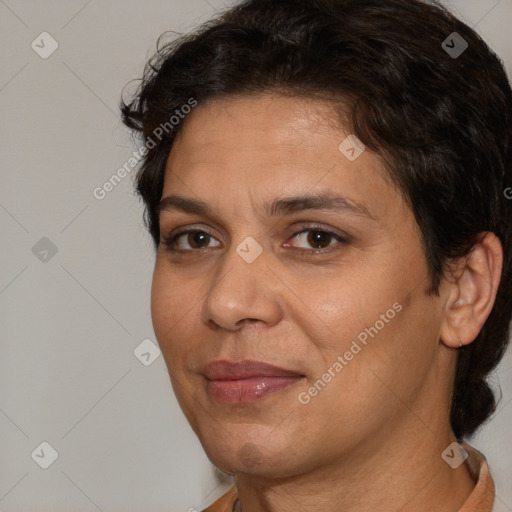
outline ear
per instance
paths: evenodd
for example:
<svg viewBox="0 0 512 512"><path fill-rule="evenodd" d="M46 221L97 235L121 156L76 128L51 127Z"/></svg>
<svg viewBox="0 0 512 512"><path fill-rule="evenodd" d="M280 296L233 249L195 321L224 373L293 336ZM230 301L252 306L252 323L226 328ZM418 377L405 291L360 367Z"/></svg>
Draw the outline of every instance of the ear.
<svg viewBox="0 0 512 512"><path fill-rule="evenodd" d="M492 232L486 232L481 240L474 246L470 255L458 262L458 268L445 283L448 289L444 316L441 327L440 336L442 342L449 347L459 348L459 339L463 346L471 343L477 336L490 313L494 304L501 276L503 260L503 250L499 238Z"/></svg>

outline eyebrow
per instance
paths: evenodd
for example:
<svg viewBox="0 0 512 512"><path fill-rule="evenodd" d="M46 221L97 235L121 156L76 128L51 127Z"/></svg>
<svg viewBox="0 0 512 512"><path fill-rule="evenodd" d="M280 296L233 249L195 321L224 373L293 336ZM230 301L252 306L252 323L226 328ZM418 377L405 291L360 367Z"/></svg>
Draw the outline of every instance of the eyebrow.
<svg viewBox="0 0 512 512"><path fill-rule="evenodd" d="M264 211L268 217L284 215L307 210L320 210L342 212L358 216L365 216L375 221L374 217L365 206L341 196L336 195L327 191L322 193L304 195L277 199L264 205ZM157 215L164 211L180 211L189 214L195 214L205 216L214 216L214 213L207 203L194 199L171 194L160 201L157 207Z"/></svg>

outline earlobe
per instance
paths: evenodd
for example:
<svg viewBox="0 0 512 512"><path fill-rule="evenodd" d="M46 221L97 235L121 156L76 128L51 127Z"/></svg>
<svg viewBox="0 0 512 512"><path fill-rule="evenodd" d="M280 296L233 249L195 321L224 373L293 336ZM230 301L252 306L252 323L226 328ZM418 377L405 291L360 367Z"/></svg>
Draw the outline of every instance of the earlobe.
<svg viewBox="0 0 512 512"><path fill-rule="evenodd" d="M494 304L501 276L503 257L503 252L501 244L498 238L494 233L488 232L473 248L471 254L460 263L455 278L447 284L449 288L445 309L445 313L441 328L441 341L452 349L471 343L478 335L489 315Z"/></svg>

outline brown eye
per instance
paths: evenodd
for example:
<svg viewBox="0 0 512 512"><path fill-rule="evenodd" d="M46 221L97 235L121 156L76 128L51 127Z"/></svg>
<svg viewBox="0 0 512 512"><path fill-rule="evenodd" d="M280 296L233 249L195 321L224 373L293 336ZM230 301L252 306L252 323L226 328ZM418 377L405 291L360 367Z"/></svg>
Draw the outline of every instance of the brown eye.
<svg viewBox="0 0 512 512"><path fill-rule="evenodd" d="M324 231L313 230L309 230L309 234L306 241L317 248L324 248L330 245L328 242L332 239L332 235Z"/></svg>
<svg viewBox="0 0 512 512"><path fill-rule="evenodd" d="M292 238L299 239L299 244L295 243L291 244L286 244L284 245L300 249L307 253L309 252L316 253L327 252L331 246L336 245L336 241L340 245L349 241L345 237L325 229L315 228L310 228L308 229L304 229L294 234ZM301 246L300 243L307 244Z"/></svg>
<svg viewBox="0 0 512 512"><path fill-rule="evenodd" d="M170 236L162 241L166 245L170 251L183 252L188 252L208 248L208 244L211 240L215 240L213 236L206 232L201 230L186 230Z"/></svg>
<svg viewBox="0 0 512 512"><path fill-rule="evenodd" d="M203 232L191 232L186 235L186 240L192 248L196 249L201 248L204 243L209 241L210 237L211 236Z"/></svg>

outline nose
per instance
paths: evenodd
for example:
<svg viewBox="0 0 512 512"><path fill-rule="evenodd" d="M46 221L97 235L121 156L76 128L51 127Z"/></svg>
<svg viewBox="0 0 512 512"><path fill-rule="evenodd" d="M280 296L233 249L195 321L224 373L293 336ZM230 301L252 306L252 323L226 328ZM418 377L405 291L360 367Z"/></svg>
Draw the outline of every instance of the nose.
<svg viewBox="0 0 512 512"><path fill-rule="evenodd" d="M279 284L273 272L268 268L271 263L271 258L267 256L265 250L253 261L249 263L236 251L236 245L232 246L222 257L216 269L216 276L212 281L204 300L202 310L203 320L212 327L235 331L239 330L247 323L261 322L269 326L277 324L282 317L282 304L279 292Z"/></svg>

